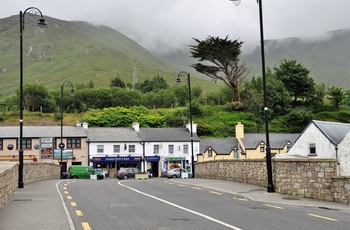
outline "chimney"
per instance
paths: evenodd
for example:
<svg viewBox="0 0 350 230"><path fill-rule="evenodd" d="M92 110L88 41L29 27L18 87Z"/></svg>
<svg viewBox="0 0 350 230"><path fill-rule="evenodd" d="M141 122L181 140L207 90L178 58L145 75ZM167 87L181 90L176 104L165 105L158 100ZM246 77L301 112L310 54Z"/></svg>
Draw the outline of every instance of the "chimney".
<svg viewBox="0 0 350 230"><path fill-rule="evenodd" d="M236 138L244 138L244 125L240 123L242 122L238 122L238 123L235 127L236 134Z"/></svg>
<svg viewBox="0 0 350 230"><path fill-rule="evenodd" d="M192 132L195 133L197 132L197 124L196 124L192 122ZM190 132L191 130L190 124L189 122L186 126L186 127Z"/></svg>
<svg viewBox="0 0 350 230"><path fill-rule="evenodd" d="M86 129L88 129L88 123L86 122L78 122L77 124L76 122L76 127L82 127Z"/></svg>
<svg viewBox="0 0 350 230"><path fill-rule="evenodd" d="M140 126L139 123L135 122L132 124L132 128L137 132L141 131L140 130Z"/></svg>

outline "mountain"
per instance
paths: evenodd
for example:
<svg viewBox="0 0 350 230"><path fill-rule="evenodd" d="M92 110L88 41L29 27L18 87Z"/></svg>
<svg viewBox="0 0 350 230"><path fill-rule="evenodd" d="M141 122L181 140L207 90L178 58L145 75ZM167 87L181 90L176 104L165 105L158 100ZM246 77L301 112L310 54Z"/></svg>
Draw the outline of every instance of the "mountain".
<svg viewBox="0 0 350 230"><path fill-rule="evenodd" d="M86 83L93 81L95 87L109 87L110 81L118 75L125 83L133 83L133 62L136 61L137 80L141 82L157 75L163 76L171 85L175 81L179 72L183 70L188 71L189 67L172 62L147 50L137 43L115 30L104 26L91 24L79 21L66 21L45 17L48 27L43 31L37 27L37 17L27 16L25 20L25 26L23 36L23 59L24 67L23 74L24 84L40 83L51 89L59 90L61 85L66 81L71 81L73 85ZM19 16L12 16L0 20L0 89L1 95L12 95L19 86L19 39ZM213 82L194 77L190 79L194 84L200 84L210 89Z"/></svg>
<svg viewBox="0 0 350 230"><path fill-rule="evenodd" d="M265 40L265 53L266 67L271 69L275 66L279 66L282 59L295 59L298 63L302 63L306 68L310 70L310 76L314 79L317 84L324 82L328 87L333 86L337 86L346 89L350 89L350 29L339 30L327 32L322 37L308 38L290 38L275 40ZM242 47L241 60L244 60L251 69L248 77L257 76L262 76L261 63L261 54L260 43L254 48L245 48L245 42ZM194 63L197 61L190 57L189 47L184 47L165 55L167 59L179 64L190 63Z"/></svg>

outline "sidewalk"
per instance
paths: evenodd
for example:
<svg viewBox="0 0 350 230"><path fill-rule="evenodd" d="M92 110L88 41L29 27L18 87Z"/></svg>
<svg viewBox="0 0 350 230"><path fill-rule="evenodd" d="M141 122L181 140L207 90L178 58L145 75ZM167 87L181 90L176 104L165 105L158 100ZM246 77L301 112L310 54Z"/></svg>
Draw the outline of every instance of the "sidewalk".
<svg viewBox="0 0 350 230"><path fill-rule="evenodd" d="M230 194L235 197L240 198L256 201L273 204L281 204L303 206L321 207L321 208L346 210L350 212L350 205L333 202L322 201L313 199L303 198L288 195L284 195L277 193L268 193L266 188L254 185L247 184L231 181L208 179L203 179L192 178L188 179L176 179L172 180L173 182L192 186L200 187L212 190L219 192Z"/></svg>
<svg viewBox="0 0 350 230"><path fill-rule="evenodd" d="M58 184L61 180L49 180L25 185L24 188L18 189L14 193L5 207L0 212L0 230L39 230L43 229L48 230L71 230L75 229L73 224L69 224L66 214L62 200L63 199L58 191Z"/></svg>

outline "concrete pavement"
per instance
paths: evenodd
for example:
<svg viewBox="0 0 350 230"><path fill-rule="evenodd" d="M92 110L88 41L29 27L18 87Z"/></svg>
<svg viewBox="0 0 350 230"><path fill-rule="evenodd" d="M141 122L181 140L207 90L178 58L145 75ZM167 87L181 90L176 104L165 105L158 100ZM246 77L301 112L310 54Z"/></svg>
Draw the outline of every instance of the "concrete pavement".
<svg viewBox="0 0 350 230"><path fill-rule="evenodd" d="M26 185L21 189L17 189L5 207L0 212L0 230L37 230L41 229L50 230L75 230L75 229L62 196L59 190L59 183L63 182L68 180L49 180ZM266 188L257 186L230 181L191 178L189 179L163 179L189 186L194 186L229 194L236 197L272 204L280 204L304 206L309 206L330 209L344 210L350 212L350 205L341 204L333 202L328 202L289 196L276 193L267 193ZM113 177L109 180L115 180Z"/></svg>

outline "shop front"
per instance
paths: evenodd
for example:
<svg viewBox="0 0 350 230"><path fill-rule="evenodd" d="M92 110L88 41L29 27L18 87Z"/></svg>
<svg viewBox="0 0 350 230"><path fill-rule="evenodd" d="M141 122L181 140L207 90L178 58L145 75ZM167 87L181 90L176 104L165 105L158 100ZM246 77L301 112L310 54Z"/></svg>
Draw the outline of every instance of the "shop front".
<svg viewBox="0 0 350 230"><path fill-rule="evenodd" d="M186 167L188 164L188 159L187 161L185 157L169 157L165 158L164 167L165 165L165 171L175 168L186 168Z"/></svg>
<svg viewBox="0 0 350 230"><path fill-rule="evenodd" d="M131 157L93 157L92 160L93 166L95 169L99 169L103 171L105 175L105 177L113 177L120 168L133 167L135 167L141 170L142 162L142 157L138 157L138 156L133 157L129 156Z"/></svg>
<svg viewBox="0 0 350 230"><path fill-rule="evenodd" d="M152 173L152 177L159 177L159 165L160 157L158 156L145 156L145 160L147 163L147 170L151 175Z"/></svg>

